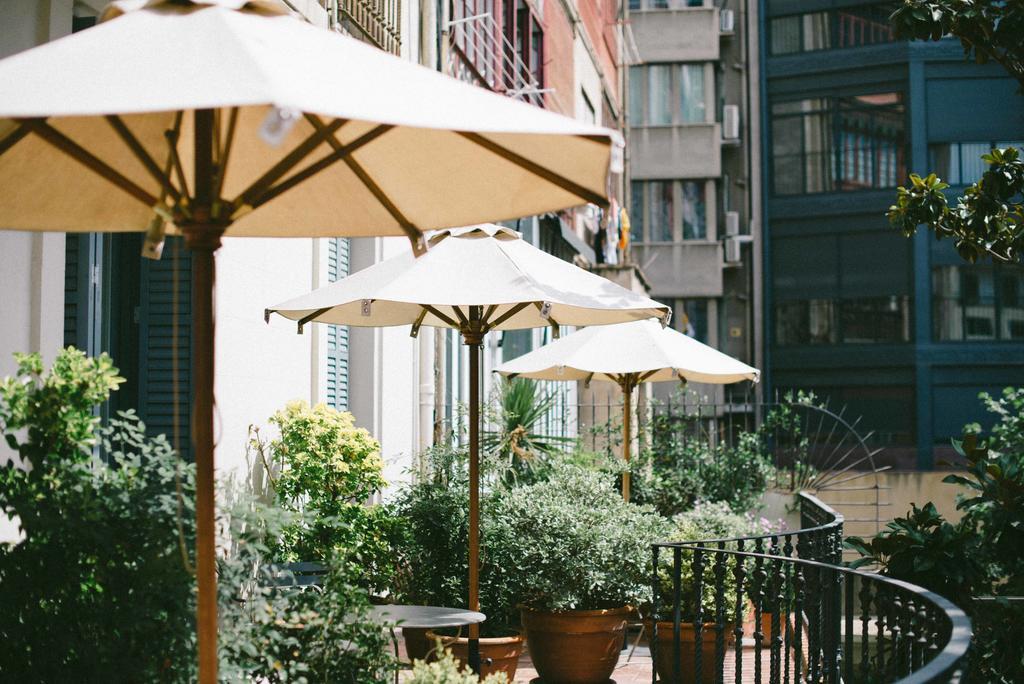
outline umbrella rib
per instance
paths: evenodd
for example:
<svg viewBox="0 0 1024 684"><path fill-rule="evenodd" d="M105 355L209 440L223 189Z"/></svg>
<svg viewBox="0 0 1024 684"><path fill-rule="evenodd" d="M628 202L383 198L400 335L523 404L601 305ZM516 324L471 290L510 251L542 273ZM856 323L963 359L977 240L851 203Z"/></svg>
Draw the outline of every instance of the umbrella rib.
<svg viewBox="0 0 1024 684"><path fill-rule="evenodd" d="M232 202L232 207L235 211L245 204L255 205L255 201L266 192L270 186L291 170L309 155L312 151L346 123L346 119L335 119L332 123L321 129L317 129L300 143L256 180L237 197Z"/></svg>
<svg viewBox="0 0 1024 684"><path fill-rule="evenodd" d="M167 174L161 169L120 117L116 115L109 115L105 117L115 131L149 173L176 202L181 200L181 192L175 188Z"/></svg>
<svg viewBox="0 0 1024 684"><path fill-rule="evenodd" d="M152 195L106 163L51 126L41 119L22 119L24 125L46 142L61 151L134 197L147 206L152 207L157 204L157 199Z"/></svg>
<svg viewBox="0 0 1024 684"><path fill-rule="evenodd" d="M607 200L599 194L590 190L579 184L510 150L478 133L462 131L456 131L456 133L495 154L541 178L569 192L583 200L603 207L608 205Z"/></svg>
<svg viewBox="0 0 1024 684"><path fill-rule="evenodd" d="M492 330L530 305L532 302L520 302L501 315L492 322L488 324L488 330Z"/></svg>
<svg viewBox="0 0 1024 684"><path fill-rule="evenodd" d="M431 305L421 305L424 310L429 312L436 317L443 321L449 326L455 328L459 327L458 323Z"/></svg>
<svg viewBox="0 0 1024 684"><path fill-rule="evenodd" d="M491 304L488 308L481 320L481 324L486 331L488 328L488 321L498 306L497 304Z"/></svg>
<svg viewBox="0 0 1024 684"><path fill-rule="evenodd" d="M645 373L637 379L637 383L643 382L658 372L658 368Z"/></svg>
<svg viewBox="0 0 1024 684"><path fill-rule="evenodd" d="M302 334L303 330L303 326L307 323L312 321L335 307L326 307L317 310L310 314L301 318L297 322L297 330L298 334Z"/></svg>
<svg viewBox="0 0 1024 684"><path fill-rule="evenodd" d="M383 124L374 128L340 149L313 163L272 187L268 189L251 203L252 208L256 208L272 200L283 193L362 147L393 128L395 126L388 124Z"/></svg>
<svg viewBox="0 0 1024 684"><path fill-rule="evenodd" d="M349 154L344 156L343 160L363 184L399 225L413 244L413 249L418 253L423 251L417 248L422 242L422 231L416 226L403 214L359 163ZM307 114L306 118L318 131L322 130L325 126L316 115ZM337 152L343 148L342 143L331 133L327 138L328 144Z"/></svg>
<svg viewBox="0 0 1024 684"><path fill-rule="evenodd" d="M228 160L232 149L239 109L238 107L232 107L229 118L227 132L223 146L220 148L217 160L217 180L216 185L217 191L215 196L220 199L223 188Z"/></svg>
<svg viewBox="0 0 1024 684"><path fill-rule="evenodd" d="M462 327L467 327L469 322L466 316L461 311L458 306L452 306L453 311L456 315Z"/></svg>
<svg viewBox="0 0 1024 684"><path fill-rule="evenodd" d="M0 140L0 155L2 155L31 132L29 128L23 124L21 124L14 131L2 140Z"/></svg>
<svg viewBox="0 0 1024 684"><path fill-rule="evenodd" d="M183 113L178 111L173 128L165 131L164 135L168 142L169 150L169 156L173 165L183 195L187 197L189 194L188 186L180 156L177 149L177 145L180 138L180 132Z"/></svg>

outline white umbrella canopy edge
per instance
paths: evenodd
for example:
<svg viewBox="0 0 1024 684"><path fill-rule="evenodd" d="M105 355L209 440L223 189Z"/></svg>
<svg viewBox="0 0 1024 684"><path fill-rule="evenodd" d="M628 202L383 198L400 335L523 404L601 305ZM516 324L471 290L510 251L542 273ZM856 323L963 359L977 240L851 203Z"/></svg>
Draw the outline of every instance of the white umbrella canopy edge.
<svg viewBox="0 0 1024 684"><path fill-rule="evenodd" d="M158 206L172 216L179 207L174 197L160 197L167 185L194 187L191 116L179 118L178 112L216 109L215 133L221 138L225 170L218 179L226 199L220 219L230 218L232 235L288 236L289 210L301 204L313 234L399 234L489 220L502 220L592 202L605 205L613 151L622 144L619 134L498 95L293 18L232 10L219 3L185 3L157 0L113 20L0 61L0 183L26 168L49 183L25 188L0 205L0 228L61 231L95 215L81 230L141 230ZM308 149L269 185L253 188L266 172L266 130L280 134L282 150ZM177 173L156 172L138 155L141 149L160 168L168 161L168 131L174 131ZM131 195L105 197L104 204L87 200L109 187L111 170L120 176L116 185L132 185ZM318 161L323 168L286 188L290 201L279 201L280 184ZM106 168L106 179L80 173L83 153ZM68 140L79 146L77 160L68 156Z"/></svg>
<svg viewBox="0 0 1024 684"><path fill-rule="evenodd" d="M597 325L668 316L669 307L535 248L510 229L488 224L443 231L430 237L431 248L427 254L416 259L411 253L400 254L334 283L267 308L266 316L275 313L303 324L313 321L332 324L375 327L406 325L465 328L471 307L479 307L484 331L517 329L564 325Z"/></svg>
<svg viewBox="0 0 1024 684"><path fill-rule="evenodd" d="M645 320L612 325L586 328L502 364L494 371L502 374L537 379L560 380L605 380L618 383L620 378L627 375L643 376L643 382L659 382L677 379L714 384L727 384L744 380L759 382L760 371L676 330L664 328L656 321ZM621 353L611 355L608 349L615 349Z"/></svg>

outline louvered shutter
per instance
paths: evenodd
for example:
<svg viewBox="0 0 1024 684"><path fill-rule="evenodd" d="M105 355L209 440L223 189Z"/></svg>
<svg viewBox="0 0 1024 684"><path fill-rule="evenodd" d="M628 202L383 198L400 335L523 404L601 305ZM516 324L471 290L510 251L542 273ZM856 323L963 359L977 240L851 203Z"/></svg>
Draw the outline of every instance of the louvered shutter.
<svg viewBox="0 0 1024 684"><path fill-rule="evenodd" d="M191 256L178 239L169 239L160 260L142 260L139 323L139 415L146 422L148 434L164 434L186 459L191 456L190 425L192 392L191 375L192 341ZM178 379L176 397L174 382L175 360ZM177 408L177 433L175 433L175 408ZM174 336L176 310L177 340Z"/></svg>
<svg viewBox="0 0 1024 684"><path fill-rule="evenodd" d="M330 325L327 332L326 377L326 403L335 409L348 410L348 401L349 377L348 372L349 350L349 335L348 326ZM349 260L350 244L347 238L331 238L329 242L328 255L328 281L333 282L345 277L349 274Z"/></svg>

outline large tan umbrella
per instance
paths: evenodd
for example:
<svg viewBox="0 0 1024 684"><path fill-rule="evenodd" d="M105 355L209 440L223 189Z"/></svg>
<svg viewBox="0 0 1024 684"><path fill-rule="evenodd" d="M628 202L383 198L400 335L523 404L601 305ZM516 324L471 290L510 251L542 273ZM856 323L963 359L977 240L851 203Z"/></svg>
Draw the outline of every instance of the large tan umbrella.
<svg viewBox="0 0 1024 684"><path fill-rule="evenodd" d="M283 4L266 0L137 0L113 5L98 26L0 61L0 229L67 231L147 231L147 255L158 257L164 230L182 235L193 252L194 330L194 452L197 465L197 553L200 680L205 684L216 680L216 603L214 553L213 371L213 256L223 236L409 235L417 252L424 248L420 230L528 215L591 202L603 204L617 135L465 84L281 13Z"/></svg>
<svg viewBox="0 0 1024 684"><path fill-rule="evenodd" d="M615 325L588 327L503 364L494 371L507 376L554 380L604 380L618 383L623 393L624 408L623 423L623 459L628 467L631 444L631 399L633 390L642 382L679 380L717 384L726 384L744 380L758 381L761 372L655 320L642 320ZM628 470L623 473L622 491L625 501L630 499L630 475Z"/></svg>
<svg viewBox="0 0 1024 684"><path fill-rule="evenodd" d="M299 322L299 331L308 322L369 326L411 325L414 337L422 325L458 329L469 349L469 472L470 484L469 541L469 610L479 610L478 581L480 345L487 331L564 325L596 325L667 316L669 308L542 251L523 241L517 232L492 224L443 231L431 237L429 253L417 259L411 253L397 256L327 286L267 309L267 317L274 312ZM470 625L470 664L479 671L478 626Z"/></svg>

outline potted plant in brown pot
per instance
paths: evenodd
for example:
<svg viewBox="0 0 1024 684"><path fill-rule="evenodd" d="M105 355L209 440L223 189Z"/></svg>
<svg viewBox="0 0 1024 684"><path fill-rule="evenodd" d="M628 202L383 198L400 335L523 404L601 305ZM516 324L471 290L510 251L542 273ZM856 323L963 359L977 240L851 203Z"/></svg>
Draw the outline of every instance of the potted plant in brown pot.
<svg viewBox="0 0 1024 684"><path fill-rule="evenodd" d="M401 533L398 537L395 550L401 568L391 598L400 603L467 608L468 548L468 493L465 451L440 444L422 454L427 473L402 489L391 505L391 511L401 523ZM501 671L512 681L525 643L513 606L495 601L488 591L491 567L485 550L481 557L480 571L482 608L488 618L481 626L481 676ZM406 651L411 660L429 660L434 657L438 638L463 665L468 661L468 641L464 631L402 628ZM489 490L484 492L484 501L490 496Z"/></svg>
<svg viewBox="0 0 1024 684"><path fill-rule="evenodd" d="M656 605L646 611L657 619L656 629L653 618L645 623L647 635L655 635L654 658L659 680L687 683L711 684L716 681L718 636L721 631L723 645L728 649L734 644L737 615L742 619L748 611L747 597L738 597L734 577L736 557L725 555L721 567L716 567L715 558L709 554L704 556L700 575L701 585L698 593L693 551L683 550L680 555L680 595L679 672L677 678L675 661L676 647L673 560L673 551L663 549L660 553L658 573L659 585ZM736 538L751 534L751 521L732 512L727 504L698 502L692 510L675 516L669 541L688 542ZM699 679L697 673L697 625L698 603L700 609L701 655L702 665Z"/></svg>
<svg viewBox="0 0 1024 684"><path fill-rule="evenodd" d="M563 684L596 684L608 681L620 656L630 607L650 600L650 544L668 533L667 522L649 508L624 502L610 475L567 465L552 466L548 480L502 492L488 503L483 545L492 571L481 594L502 605L520 604L528 651L542 681Z"/></svg>

